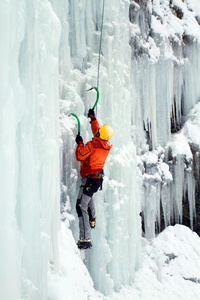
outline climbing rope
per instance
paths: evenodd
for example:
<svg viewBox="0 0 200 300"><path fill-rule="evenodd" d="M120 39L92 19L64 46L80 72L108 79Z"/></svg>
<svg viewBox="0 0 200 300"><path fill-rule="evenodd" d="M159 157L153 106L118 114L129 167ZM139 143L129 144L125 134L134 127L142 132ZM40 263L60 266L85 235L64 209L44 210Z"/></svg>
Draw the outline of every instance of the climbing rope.
<svg viewBox="0 0 200 300"><path fill-rule="evenodd" d="M95 109L96 107L96 113L97 115L97 105L99 98L99 89L98 91L99 83L99 79L100 63L101 50L102 36L103 28L104 14L105 0L103 0L102 15L101 29L100 38L99 50L98 65L97 80L97 87L93 87L87 90L88 91L92 91L90 90L95 89L97 93L97 98L95 104L94 103L93 109Z"/></svg>
<svg viewBox="0 0 200 300"><path fill-rule="evenodd" d="M101 30L100 39L99 52L98 67L97 82L97 89L99 86L99 79L100 63L101 47L102 40L103 24L104 18L104 14L105 0L103 0L102 15Z"/></svg>
<svg viewBox="0 0 200 300"><path fill-rule="evenodd" d="M105 0L103 0L102 15L101 30L100 37L99 52L98 65L97 82L97 87L93 87L88 90L89 91L93 89L95 89L97 93L97 97L94 105L93 108L94 110L96 107L96 114L97 112L97 105L99 98L99 89L98 91L99 83L99 78L100 64L101 48L102 38L103 26L104 18L104 14ZM81 126L80 125L80 121L77 115L73 113L70 113L68 116L70 117L71 115L75 117L77 119L78 127L78 135L80 135Z"/></svg>

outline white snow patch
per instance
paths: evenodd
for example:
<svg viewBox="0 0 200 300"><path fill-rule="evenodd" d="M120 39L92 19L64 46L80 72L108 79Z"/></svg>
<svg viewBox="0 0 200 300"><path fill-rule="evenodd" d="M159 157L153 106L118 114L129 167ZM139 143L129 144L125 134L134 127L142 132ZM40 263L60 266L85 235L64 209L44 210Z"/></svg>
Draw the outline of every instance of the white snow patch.
<svg viewBox="0 0 200 300"><path fill-rule="evenodd" d="M180 155L186 155L186 157L188 160L192 159L192 153L187 139L182 132L181 132L172 136L172 141L168 143L168 144L172 150L173 156Z"/></svg>
<svg viewBox="0 0 200 300"><path fill-rule="evenodd" d="M150 242L144 241L143 267L136 272L134 282L132 286L122 288L119 294L115 294L112 299L117 300L125 299L128 300L161 300L187 300L189 299L198 300L200 293L200 239L198 235L190 230L189 228L181 225L168 226L165 230Z"/></svg>
<svg viewBox="0 0 200 300"><path fill-rule="evenodd" d="M80 252L77 247L71 231L67 228L66 224L62 222L61 225L61 230L59 233L59 242L60 262L60 266L59 271L55 272L50 270L48 274L48 300L67 300L65 299L75 300L84 299L82 300L93 299L103 299L104 296L98 292L94 290L93 282L89 274L87 269L82 260L84 257L84 252Z"/></svg>

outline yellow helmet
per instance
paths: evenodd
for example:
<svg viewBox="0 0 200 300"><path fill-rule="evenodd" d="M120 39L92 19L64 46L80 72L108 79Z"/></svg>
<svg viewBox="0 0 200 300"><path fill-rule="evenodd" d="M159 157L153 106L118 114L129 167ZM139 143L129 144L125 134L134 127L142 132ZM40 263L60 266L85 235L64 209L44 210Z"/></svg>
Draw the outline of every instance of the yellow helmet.
<svg viewBox="0 0 200 300"><path fill-rule="evenodd" d="M113 132L112 128L108 125L104 125L100 127L99 132L100 136L99 137L103 140L108 140L112 137L113 133Z"/></svg>

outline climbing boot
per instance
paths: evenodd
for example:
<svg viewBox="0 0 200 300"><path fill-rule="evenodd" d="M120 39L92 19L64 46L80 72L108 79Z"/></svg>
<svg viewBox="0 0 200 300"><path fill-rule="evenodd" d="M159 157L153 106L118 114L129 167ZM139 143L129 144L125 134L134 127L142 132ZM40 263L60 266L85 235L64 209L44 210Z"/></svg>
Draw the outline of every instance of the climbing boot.
<svg viewBox="0 0 200 300"><path fill-rule="evenodd" d="M95 228L96 222L96 218L92 218L89 222L90 224L90 226L93 230Z"/></svg>
<svg viewBox="0 0 200 300"><path fill-rule="evenodd" d="M92 240L90 239L80 239L79 241L78 239L77 247L78 245L78 249L82 250L86 249L90 248L88 249L92 248Z"/></svg>

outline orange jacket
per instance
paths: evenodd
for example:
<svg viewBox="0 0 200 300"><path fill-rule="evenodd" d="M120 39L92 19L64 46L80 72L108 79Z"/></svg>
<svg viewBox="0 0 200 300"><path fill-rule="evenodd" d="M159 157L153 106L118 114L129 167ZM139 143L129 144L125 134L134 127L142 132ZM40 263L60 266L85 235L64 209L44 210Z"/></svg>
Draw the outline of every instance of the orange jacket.
<svg viewBox="0 0 200 300"><path fill-rule="evenodd" d="M102 171L105 164L106 159L112 146L108 141L103 140L98 137L95 137L96 134L99 128L99 124L97 120L95 119L90 122L91 124L92 131L94 136L91 141L90 141L85 145L81 143L77 145L76 153L76 157L78 161L81 161L80 172L81 177L84 177L91 174L95 174L100 172Z"/></svg>

